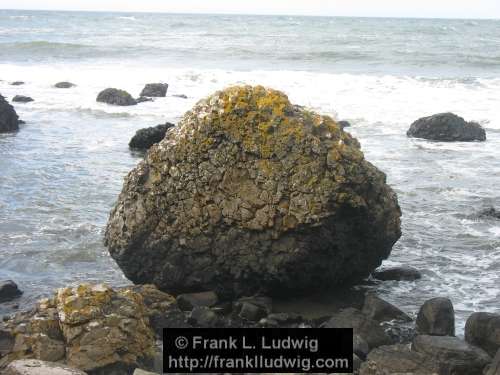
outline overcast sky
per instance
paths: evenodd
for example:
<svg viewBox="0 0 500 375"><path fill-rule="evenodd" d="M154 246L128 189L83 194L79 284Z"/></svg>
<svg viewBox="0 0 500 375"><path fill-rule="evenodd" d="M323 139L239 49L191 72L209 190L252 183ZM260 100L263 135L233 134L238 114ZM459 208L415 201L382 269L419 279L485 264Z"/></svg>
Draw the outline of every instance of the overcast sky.
<svg viewBox="0 0 500 375"><path fill-rule="evenodd" d="M0 9L43 9L66 10L98 10L160 12L205 13L277 14L341 16L408 17L479 18L495 18L500 19L500 0L0 0Z"/></svg>

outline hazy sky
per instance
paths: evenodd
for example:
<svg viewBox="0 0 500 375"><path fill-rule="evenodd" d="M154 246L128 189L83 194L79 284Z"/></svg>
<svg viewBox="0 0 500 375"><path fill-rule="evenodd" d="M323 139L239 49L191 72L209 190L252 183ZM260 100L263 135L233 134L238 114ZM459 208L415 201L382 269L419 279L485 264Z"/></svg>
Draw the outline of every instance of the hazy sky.
<svg viewBox="0 0 500 375"><path fill-rule="evenodd" d="M224 13L267 14L287 14L349 16L392 16L415 17L476 18L500 18L500 0L0 0L0 9L43 9L88 10L141 11L152 12Z"/></svg>

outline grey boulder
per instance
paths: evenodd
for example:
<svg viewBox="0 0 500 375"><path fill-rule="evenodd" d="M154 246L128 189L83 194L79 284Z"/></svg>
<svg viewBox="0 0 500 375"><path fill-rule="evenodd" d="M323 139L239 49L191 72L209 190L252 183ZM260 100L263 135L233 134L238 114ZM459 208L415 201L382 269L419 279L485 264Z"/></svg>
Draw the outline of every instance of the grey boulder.
<svg viewBox="0 0 500 375"><path fill-rule="evenodd" d="M467 320L465 328L465 340L469 343L483 349L493 357L500 348L500 314L496 314L483 312L478 312L472 314Z"/></svg>
<svg viewBox="0 0 500 375"><path fill-rule="evenodd" d="M445 336L455 336L455 320L454 309L451 301L447 298L437 297L439 298L434 298L427 301L422 305L417 316L416 325L417 332L422 335Z"/></svg>
<svg viewBox="0 0 500 375"><path fill-rule="evenodd" d="M19 118L15 110L5 99L1 94L0 96L0 133L17 131L19 128Z"/></svg>
<svg viewBox="0 0 500 375"><path fill-rule="evenodd" d="M124 106L129 106L136 105L137 102L128 92L114 88L107 88L99 93L96 100L98 102L106 103L111 105Z"/></svg>
<svg viewBox="0 0 500 375"><path fill-rule="evenodd" d="M165 97L168 89L168 84L162 83L149 83L151 84L146 84L141 93L140 96L149 97Z"/></svg>

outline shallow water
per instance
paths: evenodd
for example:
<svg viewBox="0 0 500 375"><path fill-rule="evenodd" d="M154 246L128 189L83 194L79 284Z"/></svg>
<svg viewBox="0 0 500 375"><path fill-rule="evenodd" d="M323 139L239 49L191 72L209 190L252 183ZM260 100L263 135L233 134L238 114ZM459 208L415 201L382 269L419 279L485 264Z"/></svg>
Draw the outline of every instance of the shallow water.
<svg viewBox="0 0 500 375"><path fill-rule="evenodd" d="M14 278L26 292L17 302L24 306L57 287L81 280L127 283L102 244L103 230L110 210L120 190L124 177L142 155L130 152L126 144L138 128L176 120L199 99L227 85L239 83L262 84L284 90L294 102L354 123L349 130L360 140L367 159L384 171L398 195L403 212L403 234L386 265L408 264L424 271L423 279L415 282L385 282L369 287L409 313L415 313L424 300L437 296L450 296L456 308L460 333L467 316L474 311L500 311L500 221L475 218L474 214L488 206L500 206L500 150L500 59L500 34L499 21L355 19L283 17L188 16L0 11L0 80L0 93L8 98L20 93L34 97L35 102L15 105L25 124L17 134L0 134L0 279ZM410 123L419 117L449 110L485 126L488 138L486 143L434 143L405 137ZM169 96L133 107L113 107L94 102L101 89L116 86L138 95L145 82L169 82ZM54 82L70 80L79 86L68 90L52 88ZM12 303L0 306L0 313L11 311ZM24 86L9 86L14 79L26 81ZM175 98L173 94L186 94L188 99Z"/></svg>

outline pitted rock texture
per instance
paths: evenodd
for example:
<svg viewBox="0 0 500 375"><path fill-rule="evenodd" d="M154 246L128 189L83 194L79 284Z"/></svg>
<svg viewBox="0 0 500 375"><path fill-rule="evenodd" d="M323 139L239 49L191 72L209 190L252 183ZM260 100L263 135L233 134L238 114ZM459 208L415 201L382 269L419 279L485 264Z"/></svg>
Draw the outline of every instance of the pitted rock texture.
<svg viewBox="0 0 500 375"><path fill-rule="evenodd" d="M11 319L0 324L0 370L13 360L20 359L35 359L66 364L92 374L111 373L117 369L124 373L152 360L154 353L155 337L149 321L149 315L142 295L129 287L116 291L105 285L91 285L83 284L76 287L60 289L53 298L43 300L31 311L19 313Z"/></svg>
<svg viewBox="0 0 500 375"><path fill-rule="evenodd" d="M151 148L142 162L129 173L117 203L111 213L105 236L110 252L128 278L137 283L151 283L168 292L178 293L214 290L221 296L243 295L259 291L271 294L282 293L298 293L364 278L385 259L400 236L400 210L395 193L386 183L385 175L364 159L358 141L345 132L330 118L291 104L285 94L262 86L230 87L199 102L187 112L176 128L170 130L162 141Z"/></svg>

